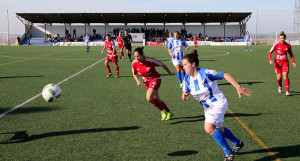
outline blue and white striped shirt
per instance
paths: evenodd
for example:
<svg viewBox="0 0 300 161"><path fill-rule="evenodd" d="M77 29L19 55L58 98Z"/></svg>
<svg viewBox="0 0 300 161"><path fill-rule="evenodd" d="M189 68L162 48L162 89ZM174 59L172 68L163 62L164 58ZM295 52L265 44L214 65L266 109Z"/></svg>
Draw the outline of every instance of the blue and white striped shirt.
<svg viewBox="0 0 300 161"><path fill-rule="evenodd" d="M169 44L169 45L168 49L172 50L170 51L176 56L171 59L176 59L180 61L182 61L183 55L184 55L183 53L183 49L184 45L186 47L188 47L188 45L184 39L181 39L177 40L173 39Z"/></svg>
<svg viewBox="0 0 300 161"><path fill-rule="evenodd" d="M216 80L222 80L224 77L224 72L206 68L198 68L198 72L195 80L191 75L187 74L185 77L183 85L183 92L187 91L188 92L204 107L208 108L214 105L222 105L227 102L227 101L222 91L218 88L218 84Z"/></svg>
<svg viewBox="0 0 300 161"><path fill-rule="evenodd" d="M170 42L175 39L173 38L175 37L170 37L167 39L167 43L166 41L165 46L169 46Z"/></svg>
<svg viewBox="0 0 300 161"><path fill-rule="evenodd" d="M247 33L244 37L244 38L246 42L250 42L250 35L248 34Z"/></svg>

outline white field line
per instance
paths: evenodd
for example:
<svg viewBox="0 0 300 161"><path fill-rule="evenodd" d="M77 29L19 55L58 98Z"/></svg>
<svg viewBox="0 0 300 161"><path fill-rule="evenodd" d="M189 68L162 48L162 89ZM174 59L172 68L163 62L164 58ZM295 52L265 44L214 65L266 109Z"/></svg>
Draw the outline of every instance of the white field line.
<svg viewBox="0 0 300 161"><path fill-rule="evenodd" d="M0 113L0 118L1 118L10 113L26 104L39 97L42 93L40 93L30 98L22 103L7 111L1 114ZM63 80L56 84L58 85L63 83L76 76L83 72L99 63L105 59L105 58L102 59L89 66L78 72L67 78Z"/></svg>

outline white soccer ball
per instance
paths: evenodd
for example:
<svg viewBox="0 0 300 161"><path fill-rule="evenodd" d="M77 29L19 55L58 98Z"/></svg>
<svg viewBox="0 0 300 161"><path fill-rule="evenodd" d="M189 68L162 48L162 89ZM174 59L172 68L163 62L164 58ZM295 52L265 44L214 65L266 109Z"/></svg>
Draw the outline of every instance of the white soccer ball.
<svg viewBox="0 0 300 161"><path fill-rule="evenodd" d="M61 88L59 86L52 83L47 85L43 88L42 95L45 100L45 101L50 102L54 102L58 100L60 98L61 94Z"/></svg>

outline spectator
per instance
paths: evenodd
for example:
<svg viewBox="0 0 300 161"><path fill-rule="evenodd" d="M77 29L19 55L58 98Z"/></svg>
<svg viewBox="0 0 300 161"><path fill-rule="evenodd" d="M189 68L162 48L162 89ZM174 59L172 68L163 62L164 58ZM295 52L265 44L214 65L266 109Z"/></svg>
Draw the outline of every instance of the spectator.
<svg viewBox="0 0 300 161"><path fill-rule="evenodd" d="M67 28L65 31L65 36L67 37L69 33L69 30Z"/></svg>
<svg viewBox="0 0 300 161"><path fill-rule="evenodd" d="M73 38L78 36L76 34L76 29L74 27L73 32Z"/></svg>

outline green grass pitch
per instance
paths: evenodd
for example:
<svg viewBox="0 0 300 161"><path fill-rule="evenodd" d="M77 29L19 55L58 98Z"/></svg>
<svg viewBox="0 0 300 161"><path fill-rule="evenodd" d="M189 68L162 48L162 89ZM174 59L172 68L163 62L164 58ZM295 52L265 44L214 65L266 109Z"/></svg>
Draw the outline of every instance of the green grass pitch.
<svg viewBox="0 0 300 161"><path fill-rule="evenodd" d="M127 57L123 60L119 60L120 72L120 78L106 78L107 72L103 61L60 84L62 95L59 101L54 103L45 102L41 96L24 105L16 110L0 118L0 160L179 160L205 160L210 161L223 160L224 156L223 151L213 139L203 129L204 122L203 107L192 98L188 102L181 101L181 91L176 75L170 76L161 68L156 68L162 75L162 82L159 92L162 99L167 104L174 114L174 119L167 121L161 121L159 111L145 100L146 89L142 86L138 87L131 74L131 65ZM254 52L245 52L243 46L221 47L206 47L200 46L198 49L200 61L200 67L211 68L229 73L244 87L249 88L252 92L252 96L239 99L235 88L224 80L218 81L219 87L228 99L229 107L256 135L280 160L300 160L300 123L299 119L300 109L300 69L299 46L292 46L298 68L294 69L290 63L290 89L292 96L288 97L277 92L277 84L273 66L269 65L267 53L272 46L254 46ZM0 114L20 104L41 92L44 86L50 83L57 83L71 76L107 56L100 54L102 47L91 47L91 52L85 53L85 47L24 47L0 47ZM235 159L240 161L267 160L274 160L268 153L237 121L229 112L225 117L224 126L229 127L236 136L244 141L245 147ZM156 58L164 63L174 72L176 71L171 63L166 47L146 47L144 51L147 56ZM110 62L111 69L115 74L115 68Z"/></svg>

